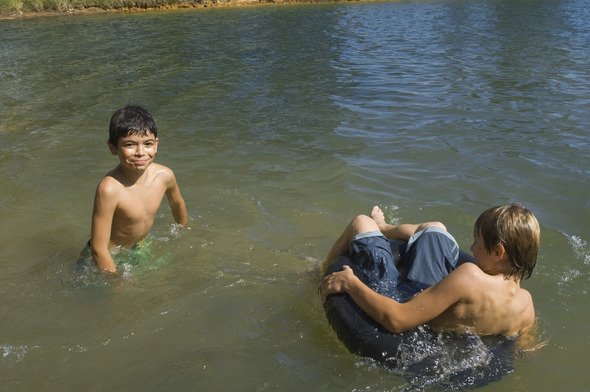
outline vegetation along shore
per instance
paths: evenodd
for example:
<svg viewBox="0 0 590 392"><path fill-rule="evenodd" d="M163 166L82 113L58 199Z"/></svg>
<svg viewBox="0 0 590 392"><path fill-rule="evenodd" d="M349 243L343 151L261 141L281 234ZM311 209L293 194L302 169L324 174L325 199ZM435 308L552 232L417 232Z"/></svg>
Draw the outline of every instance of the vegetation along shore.
<svg viewBox="0 0 590 392"><path fill-rule="evenodd" d="M118 12L163 9L237 6L263 5L297 3L320 3L358 1L356 0L0 0L0 19L54 15L66 15L105 12Z"/></svg>

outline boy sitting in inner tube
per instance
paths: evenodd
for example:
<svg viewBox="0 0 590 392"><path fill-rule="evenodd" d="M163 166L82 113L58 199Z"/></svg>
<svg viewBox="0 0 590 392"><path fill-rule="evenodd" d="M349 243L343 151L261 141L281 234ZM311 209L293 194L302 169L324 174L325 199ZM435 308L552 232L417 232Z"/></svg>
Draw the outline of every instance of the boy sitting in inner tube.
<svg viewBox="0 0 590 392"><path fill-rule="evenodd" d="M540 228L537 220L531 212L518 203L490 208L481 214L474 225L474 241L471 248L476 263L456 264L460 248L441 222L432 222L394 226L386 223L382 210L376 206L371 210L371 216L359 215L347 227L330 251L323 267L324 272L333 260L342 255L348 256L355 267L376 272L383 279L392 279L412 285L418 293L407 302L401 303L375 292L361 281L348 266L323 278L320 289L323 302L331 294L347 293L364 312L392 333L402 333L425 323L435 331L469 332L480 335L500 335L512 337L522 334L532 327L535 321L535 311L530 293L520 287L521 280L529 278L535 265L540 242ZM408 241L402 266L395 267L388 239Z"/></svg>

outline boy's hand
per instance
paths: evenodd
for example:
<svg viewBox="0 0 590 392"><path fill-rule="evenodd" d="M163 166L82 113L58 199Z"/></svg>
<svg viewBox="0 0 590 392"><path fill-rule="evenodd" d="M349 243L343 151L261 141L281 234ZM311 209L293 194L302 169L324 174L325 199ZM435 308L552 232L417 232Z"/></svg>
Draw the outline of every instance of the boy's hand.
<svg viewBox="0 0 590 392"><path fill-rule="evenodd" d="M347 293L350 287L358 278L354 275L353 271L349 266L345 265L342 271L336 272L326 276L322 281L320 289L322 298L322 302L325 302L328 296L332 294L343 293Z"/></svg>

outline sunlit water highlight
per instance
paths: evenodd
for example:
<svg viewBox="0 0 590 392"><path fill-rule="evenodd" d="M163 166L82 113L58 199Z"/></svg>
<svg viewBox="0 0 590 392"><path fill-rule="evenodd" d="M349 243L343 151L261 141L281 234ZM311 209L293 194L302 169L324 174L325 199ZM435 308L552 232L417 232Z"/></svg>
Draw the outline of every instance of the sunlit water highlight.
<svg viewBox="0 0 590 392"><path fill-rule="evenodd" d="M219 9L0 21L0 149L1 175L0 391L127 390L257 390L380 391L464 389L511 391L585 390L590 383L587 373L588 329L589 219L590 35L590 6L584 1L478 1L453 0ZM539 323L534 349L509 357L509 367L490 366L490 346L477 337L466 337L462 343L440 336L430 342L418 339L406 353L413 358L404 369L390 369L348 353L327 324L317 292L318 265L348 220L380 203L391 222L442 220L466 251L471 243L473 221L485 207L512 201L522 202L534 211L542 225L542 247L534 277L523 283L535 299ZM99 179L116 164L106 145L108 119L114 110L126 103L140 103L151 111L161 132L157 161L174 169L190 213L190 230L178 230L164 205L152 231L154 259L164 263L128 268L118 280L76 270L78 254L88 238L93 194Z"/></svg>

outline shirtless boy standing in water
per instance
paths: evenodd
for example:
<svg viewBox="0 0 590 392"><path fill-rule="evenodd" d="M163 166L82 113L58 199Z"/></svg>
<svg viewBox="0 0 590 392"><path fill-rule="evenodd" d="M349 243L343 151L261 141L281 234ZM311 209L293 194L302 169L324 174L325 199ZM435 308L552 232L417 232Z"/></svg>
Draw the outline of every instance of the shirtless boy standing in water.
<svg viewBox="0 0 590 392"><path fill-rule="evenodd" d="M371 317L393 333L400 333L425 324L438 331L470 332L480 335L501 335L512 337L527 331L535 322L535 313L531 294L520 287L520 280L529 278L536 263L537 252L540 245L540 227L534 215L521 205L512 204L491 208L482 213L475 223L473 244L471 248L476 263L464 263L455 268L458 246L441 222L430 222L417 225L409 224L394 226L386 224L382 210L374 206L371 217L360 215L352 221L330 251L323 267L324 271L335 258L347 254L355 265L355 253L371 260L369 264L378 266L382 264L395 270L388 240L393 239L408 241L406 253L412 252L414 259L409 261L408 272L399 278L425 284L426 288L407 302L401 303L376 293L357 278L350 267L344 266L343 270L328 275L322 280L321 293L324 302L330 294L347 293ZM438 265L430 265L441 251L444 255ZM435 281L428 281L432 276L442 275Z"/></svg>
<svg viewBox="0 0 590 392"><path fill-rule="evenodd" d="M116 272L115 264L109 250L118 247L129 248L135 245L150 233L156 213L165 194L176 222L186 227L188 218L186 208L173 172L168 168L153 162L158 147L157 129L152 117L144 108L137 106L127 106L116 111L111 118L108 145L112 154L118 156L120 163L101 180L96 191L92 218L91 237L89 243L90 253L97 266L103 271Z"/></svg>

